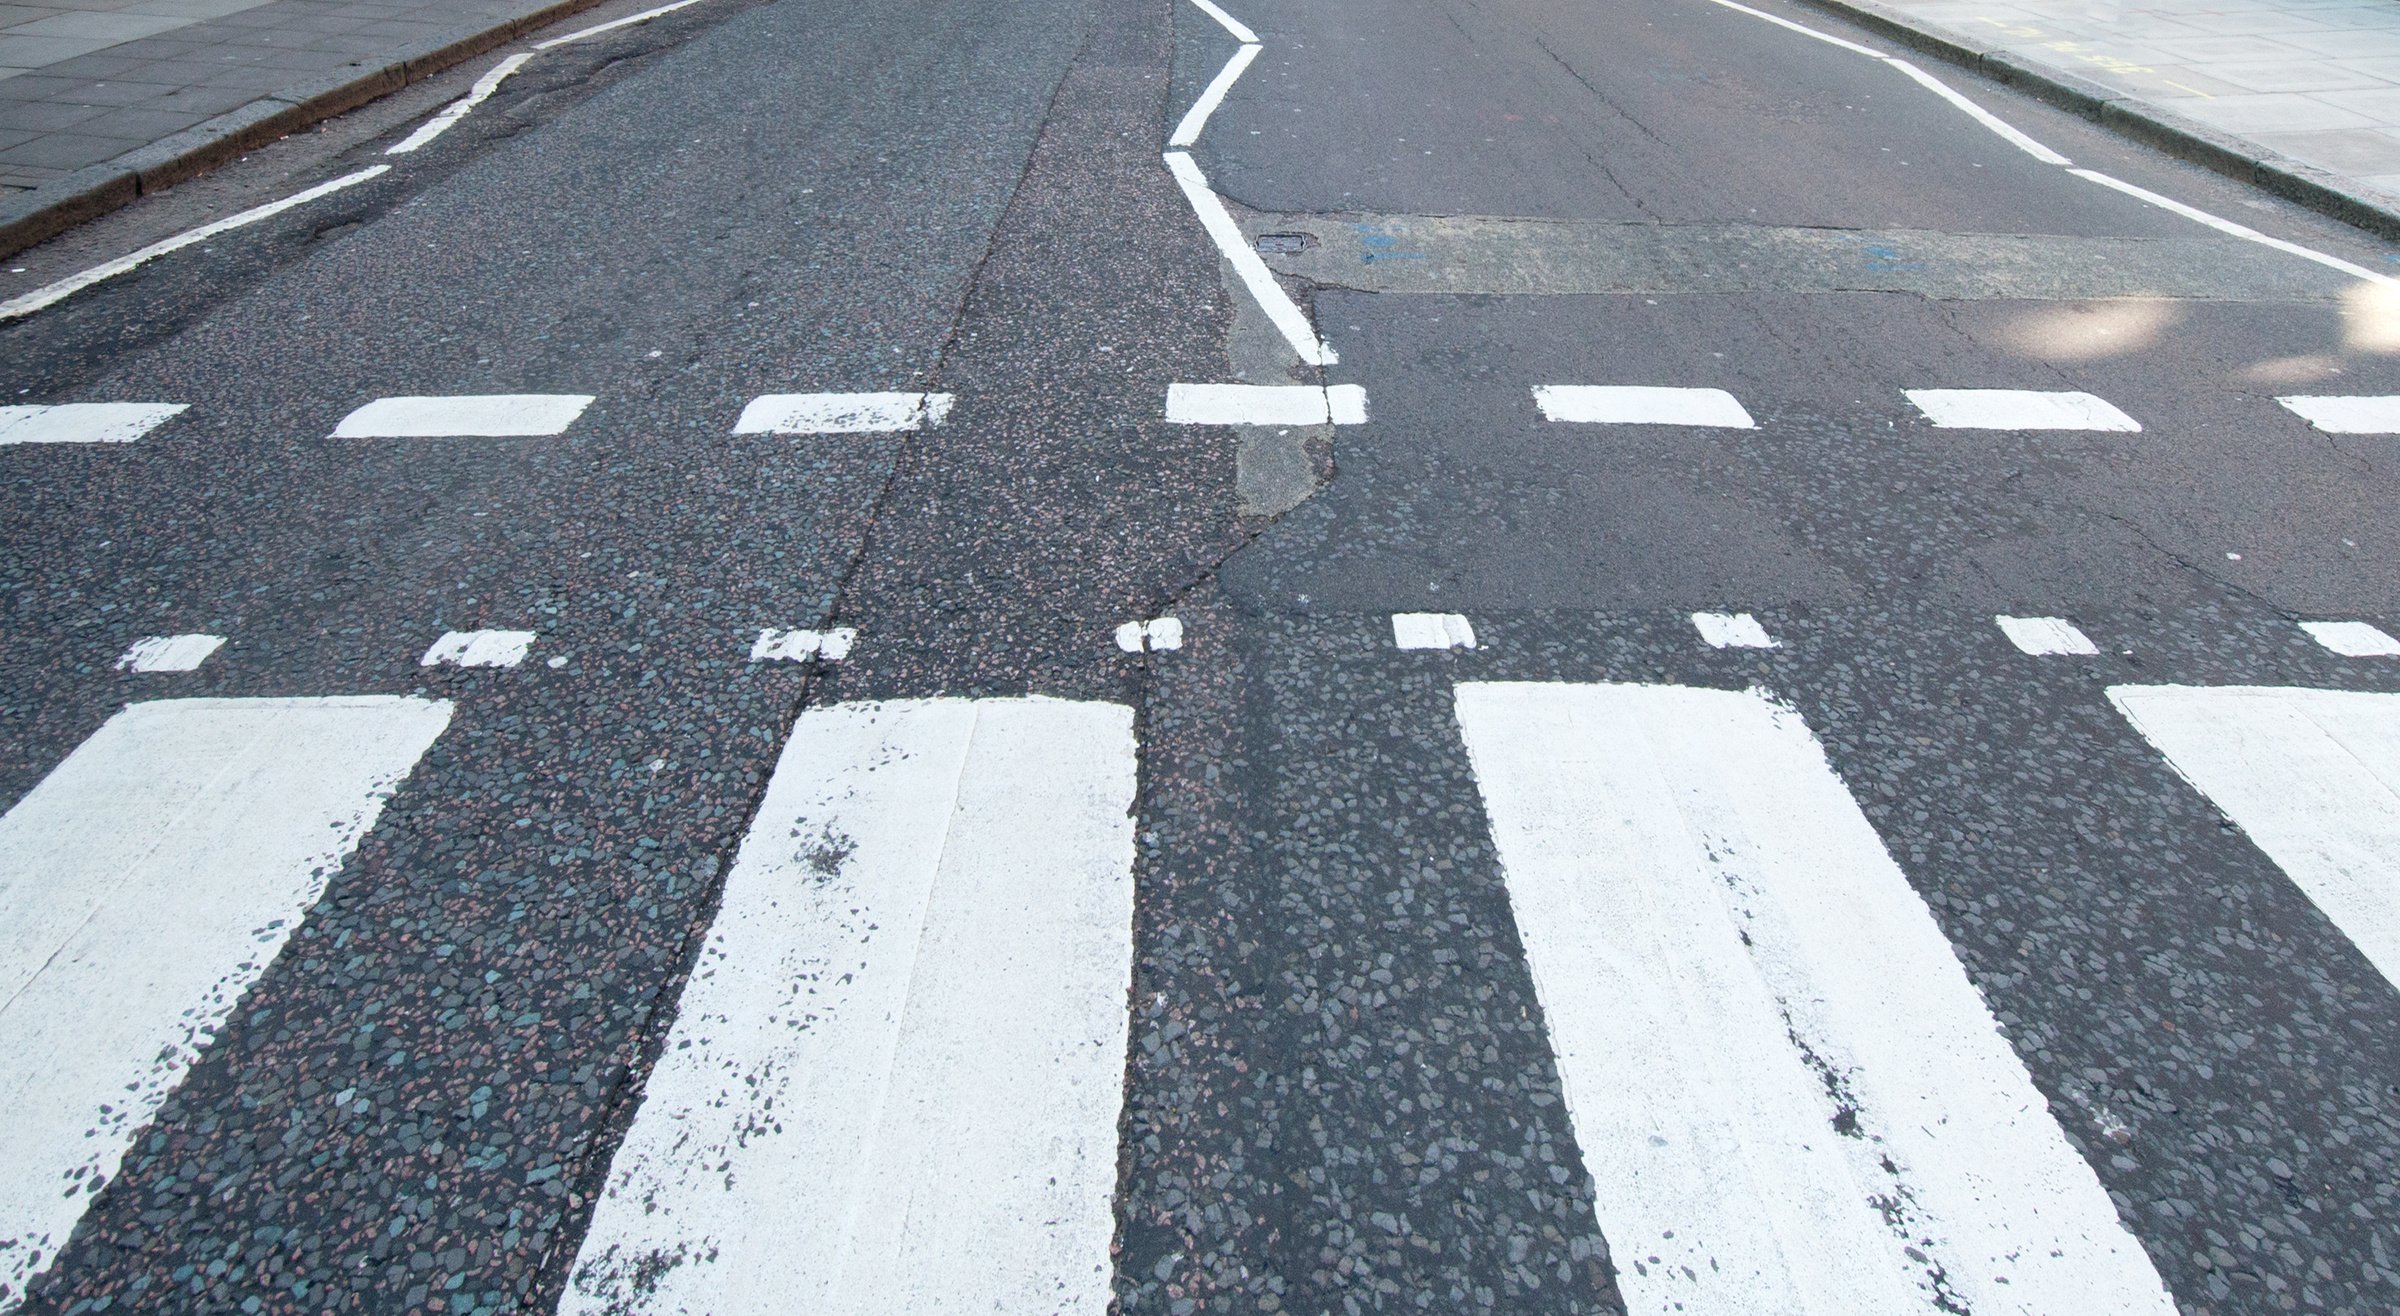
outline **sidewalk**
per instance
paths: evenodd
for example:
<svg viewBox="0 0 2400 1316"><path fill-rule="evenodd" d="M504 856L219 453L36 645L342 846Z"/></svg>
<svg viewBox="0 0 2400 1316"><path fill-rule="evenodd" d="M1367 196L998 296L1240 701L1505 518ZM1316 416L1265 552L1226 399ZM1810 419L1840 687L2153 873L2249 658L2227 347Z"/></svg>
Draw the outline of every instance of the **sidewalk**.
<svg viewBox="0 0 2400 1316"><path fill-rule="evenodd" d="M0 0L0 252L14 250L283 134L406 85L598 0Z"/></svg>
<svg viewBox="0 0 2400 1316"><path fill-rule="evenodd" d="M2387 233L2400 232L2400 0L1887 0L1812 0L1917 44L2014 81L2194 159L2237 174L2250 162L2260 183L2322 210Z"/></svg>

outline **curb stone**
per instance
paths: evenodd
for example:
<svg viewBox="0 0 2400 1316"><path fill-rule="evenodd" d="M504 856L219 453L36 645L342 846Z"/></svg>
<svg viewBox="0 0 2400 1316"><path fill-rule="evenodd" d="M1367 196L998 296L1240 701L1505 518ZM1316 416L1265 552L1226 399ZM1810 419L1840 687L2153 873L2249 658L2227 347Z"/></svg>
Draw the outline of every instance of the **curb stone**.
<svg viewBox="0 0 2400 1316"><path fill-rule="evenodd" d="M536 11L490 26L460 29L402 48L365 72L331 74L258 99L111 160L80 169L0 203L0 256L12 255L78 225L220 165L240 155L441 72L518 37L598 5L603 0L555 0Z"/></svg>
<svg viewBox="0 0 2400 1316"><path fill-rule="evenodd" d="M2134 96L1985 43L1872 0L1800 0L1804 4L1842 18L1917 51L1966 68L2090 120L2118 134L2225 175L2386 239L2400 239L2400 209L2391 201L2334 173L2295 161L2240 138L2154 106Z"/></svg>

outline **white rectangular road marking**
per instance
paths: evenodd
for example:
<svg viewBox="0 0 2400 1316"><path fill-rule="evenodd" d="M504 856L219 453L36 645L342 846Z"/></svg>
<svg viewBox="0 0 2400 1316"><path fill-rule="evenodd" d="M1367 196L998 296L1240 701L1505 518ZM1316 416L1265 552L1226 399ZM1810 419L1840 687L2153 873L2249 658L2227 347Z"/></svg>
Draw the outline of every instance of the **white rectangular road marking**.
<svg viewBox="0 0 2400 1316"><path fill-rule="evenodd" d="M1118 647L1126 653L1179 650L1184 636L1183 625L1179 618L1169 616L1143 621L1125 622L1115 629L1114 638Z"/></svg>
<svg viewBox="0 0 2400 1316"><path fill-rule="evenodd" d="M734 865L719 912L582 1245L560 1313L842 1313L846 1316L921 1316L925 1313L1102 1316L1111 1301L1113 1210L1130 991L1135 737L1128 707L1037 699L936 699L817 708L801 714Z"/></svg>
<svg viewBox="0 0 2400 1316"><path fill-rule="evenodd" d="M2174 768L2249 836L2348 938L2387 980L2400 986L2400 695L2298 688L2119 686L2108 690L2111 700Z"/></svg>
<svg viewBox="0 0 2400 1316"><path fill-rule="evenodd" d="M1533 388L1534 400L1545 419L1556 422L1690 426L1755 429L1753 419L1734 395L1721 389L1630 386L1546 385Z"/></svg>
<svg viewBox="0 0 2400 1316"><path fill-rule="evenodd" d="M447 632L432 645L420 660L420 666L497 667L513 667L521 663L538 637L536 632L508 630L478 630L465 632Z"/></svg>
<svg viewBox="0 0 2400 1316"><path fill-rule="evenodd" d="M1994 620L2012 644L2025 654L2037 656L2092 656L2098 653L2096 645L2072 623L2060 618L2031 618L1996 616Z"/></svg>
<svg viewBox="0 0 2400 1316"><path fill-rule="evenodd" d="M1631 1312L1777 1313L1781 1316L1925 1316L1956 1311L2171 1316L2176 1307L2089 1165L2073 1150L1942 934L1798 716L1760 692L1629 685L1460 683L1455 700L1587 1168L1599 1184L1598 1213Z"/></svg>
<svg viewBox="0 0 2400 1316"><path fill-rule="evenodd" d="M0 1112L0 1310L9 1307L56 1254L87 1205L252 983L258 979L451 715L450 704L399 696L325 699L200 699L134 703L107 722L0 820Z"/></svg>
<svg viewBox="0 0 2400 1316"><path fill-rule="evenodd" d="M2315 621L2299 623L2300 628L2323 647L2337 654L2348 657L2379 657L2400 656L2400 641L2378 627L2362 621Z"/></svg>
<svg viewBox="0 0 2400 1316"><path fill-rule="evenodd" d="M562 432L596 399L590 395L525 394L394 397L381 398L351 412L338 424L332 438L493 437L553 436Z"/></svg>
<svg viewBox="0 0 2400 1316"><path fill-rule="evenodd" d="M953 406L953 395L946 393L894 392L766 394L747 404L732 431L737 434L833 434L908 431L943 424Z"/></svg>
<svg viewBox="0 0 2400 1316"><path fill-rule="evenodd" d="M1445 650L1451 648L1475 649L1478 645L1468 618L1458 614L1394 613L1391 619L1396 647L1403 650Z"/></svg>
<svg viewBox="0 0 2400 1316"><path fill-rule="evenodd" d="M1299 426L1329 424L1346 425L1363 424L1366 418L1366 399L1362 385L1300 386L1176 383L1170 385L1164 416L1170 423L1211 425Z"/></svg>
<svg viewBox="0 0 2400 1316"><path fill-rule="evenodd" d="M2140 424L2104 399L2084 392L1992 389L1906 389L1906 396L1936 427L1992 430L2141 432Z"/></svg>
<svg viewBox="0 0 2400 1316"><path fill-rule="evenodd" d="M147 637L136 642L116 661L117 670L147 673L164 672L182 672L194 670L224 644L224 637L206 634Z"/></svg>
<svg viewBox="0 0 2400 1316"><path fill-rule="evenodd" d="M91 403L48 405L0 406L0 445L42 443L124 443L136 441L164 422L189 408L186 404L128 403Z"/></svg>
<svg viewBox="0 0 2400 1316"><path fill-rule="evenodd" d="M1716 648L1750 648L1771 649L1781 647L1779 642L1765 631L1753 615L1748 613L1732 614L1696 612L1690 616L1693 624L1705 642Z"/></svg>
<svg viewBox="0 0 2400 1316"><path fill-rule="evenodd" d="M847 657L856 640L856 628L842 627L821 631L806 629L785 630L761 629L750 653L750 661L805 661L814 657L835 663Z"/></svg>
<svg viewBox="0 0 2400 1316"><path fill-rule="evenodd" d="M2400 434L2400 396L2286 396L2277 398L2278 402L2322 432L2345 434Z"/></svg>

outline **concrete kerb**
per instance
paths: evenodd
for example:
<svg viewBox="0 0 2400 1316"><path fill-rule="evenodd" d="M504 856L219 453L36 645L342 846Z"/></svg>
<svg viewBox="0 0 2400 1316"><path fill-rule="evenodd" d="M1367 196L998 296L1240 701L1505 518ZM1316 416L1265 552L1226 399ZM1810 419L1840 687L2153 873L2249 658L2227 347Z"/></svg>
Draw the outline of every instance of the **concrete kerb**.
<svg viewBox="0 0 2400 1316"><path fill-rule="evenodd" d="M2400 208L2342 178L2154 106L2091 80L2048 67L1870 0L1801 0L1807 4L1860 25L1912 49L1961 66L2091 120L2123 136L2262 189L2381 237L2400 239Z"/></svg>
<svg viewBox="0 0 2400 1316"><path fill-rule="evenodd" d="M490 27L460 30L408 47L375 68L355 73L338 73L252 102L109 161L81 169L0 204L0 256L7 256L290 134L436 74L512 40L594 6L603 0L560 0L537 11Z"/></svg>

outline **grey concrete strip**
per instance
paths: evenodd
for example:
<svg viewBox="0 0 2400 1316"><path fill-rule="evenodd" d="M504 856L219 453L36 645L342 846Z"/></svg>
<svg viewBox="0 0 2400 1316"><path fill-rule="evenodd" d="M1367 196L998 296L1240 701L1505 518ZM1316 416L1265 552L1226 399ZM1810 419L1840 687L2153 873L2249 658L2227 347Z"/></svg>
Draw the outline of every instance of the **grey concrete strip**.
<svg viewBox="0 0 2400 1316"><path fill-rule="evenodd" d="M2292 159L2256 140L2214 128L2117 89L1877 0L1802 0L1806 4L1844 18L1916 50L1968 68L2095 121L2113 131L2267 191L2380 236L2400 238L2400 204L2354 179Z"/></svg>
<svg viewBox="0 0 2400 1316"><path fill-rule="evenodd" d="M370 66L325 74L295 76L288 84L226 112L100 163L80 168L0 202L0 255L13 254L81 223L216 166L243 153L433 75L522 35L592 7L602 0L554 0L533 10L379 51Z"/></svg>

